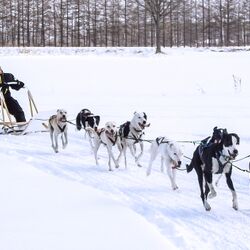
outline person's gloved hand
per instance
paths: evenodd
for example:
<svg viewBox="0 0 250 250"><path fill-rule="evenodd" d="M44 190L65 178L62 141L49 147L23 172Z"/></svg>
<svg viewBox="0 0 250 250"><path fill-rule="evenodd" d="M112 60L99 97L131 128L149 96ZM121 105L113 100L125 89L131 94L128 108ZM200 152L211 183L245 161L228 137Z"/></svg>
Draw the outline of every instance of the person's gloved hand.
<svg viewBox="0 0 250 250"><path fill-rule="evenodd" d="M19 88L23 88L24 87L24 83L21 81L18 80L16 81L19 86Z"/></svg>
<svg viewBox="0 0 250 250"><path fill-rule="evenodd" d="M17 79L15 84L9 84L9 86L13 89L17 90L17 91L24 87L24 83L18 80Z"/></svg>

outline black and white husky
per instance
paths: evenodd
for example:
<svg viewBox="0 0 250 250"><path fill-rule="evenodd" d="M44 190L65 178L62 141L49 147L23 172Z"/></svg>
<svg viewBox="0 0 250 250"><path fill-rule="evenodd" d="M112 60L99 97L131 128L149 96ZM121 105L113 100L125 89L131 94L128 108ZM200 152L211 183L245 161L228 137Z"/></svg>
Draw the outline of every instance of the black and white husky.
<svg viewBox="0 0 250 250"><path fill-rule="evenodd" d="M205 147L203 142L198 146L194 152L190 165L187 165L187 171L190 172L194 168L197 174L201 194L201 198L204 206L207 211L211 210L211 207L207 201L207 197L212 198L216 196L216 192L212 183L213 179L213 174L219 174L224 173L225 175L227 184L232 193L233 201L233 205L232 205L235 210L238 210L238 204L237 197L231 177L232 171L232 165L231 160L234 160L238 154L237 145L239 145L240 139L238 135L234 133L228 133L225 128L222 132L221 140L211 143L205 145ZM203 185L203 180L205 183L205 191Z"/></svg>
<svg viewBox="0 0 250 250"><path fill-rule="evenodd" d="M145 128L150 126L150 124L147 124L147 117L146 113L142 112L134 112L134 113L133 117L131 121L128 121L120 126L119 131L120 139L121 137L122 151L124 156L125 162L125 167L127 167L127 161L126 154L127 148L129 148L131 153L134 158L137 165L137 166L141 167L140 160L141 156L142 158L144 148L143 143L144 130ZM140 152L137 156L136 154L136 144L140 145ZM117 160L119 164L122 153L120 154Z"/></svg>
<svg viewBox="0 0 250 250"><path fill-rule="evenodd" d="M76 126L77 130L81 130L82 128L86 131L85 136L87 135L92 151L94 148L93 141L94 135L92 130L87 130L87 128L91 128L95 131L97 131L99 123L100 123L100 117L99 115L95 115L88 109L82 109L78 114L76 118Z"/></svg>
<svg viewBox="0 0 250 250"><path fill-rule="evenodd" d="M150 159L147 171L147 176L150 175L153 162L156 158L159 153L161 157L161 172L165 171L164 170L164 165L165 165L167 173L170 179L172 188L175 191L178 187L176 183L176 172L177 168L179 168L181 164L181 159L183 154L178 143L165 137L158 137L152 142L150 150Z"/></svg>

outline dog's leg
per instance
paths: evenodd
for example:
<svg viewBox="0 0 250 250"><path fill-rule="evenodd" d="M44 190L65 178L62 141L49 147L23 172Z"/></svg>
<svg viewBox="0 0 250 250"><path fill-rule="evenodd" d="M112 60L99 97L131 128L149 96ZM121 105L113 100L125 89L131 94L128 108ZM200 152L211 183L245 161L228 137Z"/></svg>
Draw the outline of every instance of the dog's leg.
<svg viewBox="0 0 250 250"><path fill-rule="evenodd" d="M123 149L123 153L124 157L125 167L127 170L127 156L126 158L127 150L127 146L124 142Z"/></svg>
<svg viewBox="0 0 250 250"><path fill-rule="evenodd" d="M114 163L116 168L120 167L119 166L113 154L112 149L112 145L107 145L107 149L109 157L109 163L108 161L109 167L109 171L112 171L111 163L111 159L112 159Z"/></svg>
<svg viewBox="0 0 250 250"><path fill-rule="evenodd" d="M212 173L210 172L205 171L204 174L205 180L208 186L210 191L208 196L210 199L216 197L217 194L213 186L212 181Z"/></svg>
<svg viewBox="0 0 250 250"><path fill-rule="evenodd" d="M142 166L139 161L143 154L143 151L144 147L142 142L138 143L140 144L140 148L141 150L140 154L136 157L135 158L136 163L138 167L142 167Z"/></svg>
<svg viewBox="0 0 250 250"><path fill-rule="evenodd" d="M119 151L119 154L116 160L117 164L117 169L119 167L120 161L121 156L123 151L122 145L119 139L117 141L117 147Z"/></svg>
<svg viewBox="0 0 250 250"><path fill-rule="evenodd" d="M222 175L221 173L215 183L216 186L218 186L220 180L222 176Z"/></svg>
<svg viewBox="0 0 250 250"><path fill-rule="evenodd" d="M173 177L174 189L173 187L174 190L178 189L178 187L176 183L176 177L177 169L176 168L172 168L172 173Z"/></svg>
<svg viewBox="0 0 250 250"><path fill-rule="evenodd" d="M151 170L153 162L156 159L158 151L158 146L153 142L150 148L150 158L149 163L146 174L148 177L151 173Z"/></svg>
<svg viewBox="0 0 250 250"><path fill-rule="evenodd" d="M165 164L168 176L169 176L171 183L172 189L174 190L178 189L178 187L175 182L173 175L173 171L177 169L172 169L172 165L170 161L169 163L169 159L163 159L165 160Z"/></svg>
<svg viewBox="0 0 250 250"><path fill-rule="evenodd" d="M96 163L96 165L99 165L98 160L98 158L97 153L101 144L101 142L100 141L96 139L95 142L95 146L93 150L94 151L94 155Z"/></svg>
<svg viewBox="0 0 250 250"><path fill-rule="evenodd" d="M88 134L88 138L92 151L94 151L94 146L95 148L93 141L92 133L89 131L86 133Z"/></svg>
<svg viewBox="0 0 250 250"><path fill-rule="evenodd" d="M233 183L231 177L232 170L230 170L230 172L225 174L226 178L226 181L228 186L232 193L233 198L232 202L233 200L233 208L236 210L238 210L238 203L236 191L235 191Z"/></svg>
<svg viewBox="0 0 250 250"><path fill-rule="evenodd" d="M210 211L211 209L211 207L207 201L207 199L205 197L203 186L203 172L201 168L201 166L195 166L195 169L197 174L200 190L200 196L202 200L204 206L206 210L206 211Z"/></svg>
<svg viewBox="0 0 250 250"><path fill-rule="evenodd" d="M54 141L54 135L53 128L51 128L50 131L51 145L53 149L54 150L55 150Z"/></svg>
<svg viewBox="0 0 250 250"><path fill-rule="evenodd" d="M54 150L57 154L58 152L58 133L55 132L54 135Z"/></svg>
<svg viewBox="0 0 250 250"><path fill-rule="evenodd" d="M68 139L67 132L66 130L63 134L62 132L62 141L63 149L65 149L68 143Z"/></svg>

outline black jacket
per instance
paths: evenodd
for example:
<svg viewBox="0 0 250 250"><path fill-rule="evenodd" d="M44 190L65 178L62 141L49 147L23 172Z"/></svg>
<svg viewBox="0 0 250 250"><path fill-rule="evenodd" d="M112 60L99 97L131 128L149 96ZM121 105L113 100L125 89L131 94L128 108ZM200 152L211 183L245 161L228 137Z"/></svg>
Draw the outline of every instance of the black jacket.
<svg viewBox="0 0 250 250"><path fill-rule="evenodd" d="M0 87L3 94L5 98L8 98L11 94L9 88L10 86L13 89L18 90L23 87L24 87L24 83L20 81L15 79L13 75L14 74L8 73L2 73L4 74L0 74Z"/></svg>

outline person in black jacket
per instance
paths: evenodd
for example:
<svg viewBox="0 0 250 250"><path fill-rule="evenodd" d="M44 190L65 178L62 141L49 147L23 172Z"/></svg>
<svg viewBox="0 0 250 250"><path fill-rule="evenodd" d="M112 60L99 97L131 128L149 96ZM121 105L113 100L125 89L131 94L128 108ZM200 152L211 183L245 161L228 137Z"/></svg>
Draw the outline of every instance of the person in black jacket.
<svg viewBox="0 0 250 250"><path fill-rule="evenodd" d="M10 114L14 116L16 120L16 122L24 122L26 121L24 112L20 105L19 105L18 101L14 99L11 95L10 88L17 90L17 91L24 87L24 83L14 78L14 76L10 73L4 73L0 66L0 88L3 95L4 96L6 105Z"/></svg>

